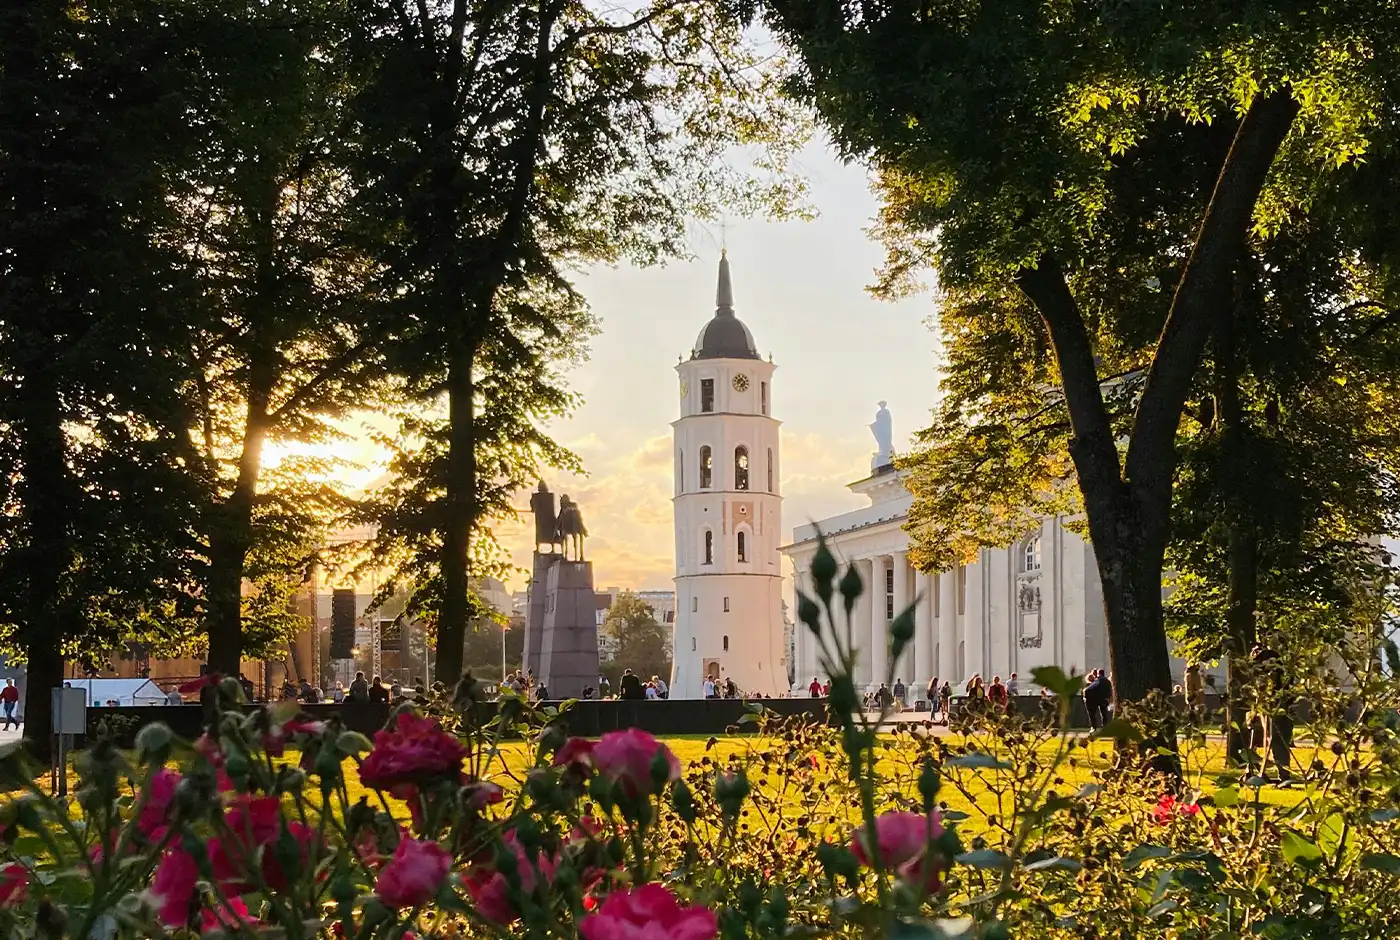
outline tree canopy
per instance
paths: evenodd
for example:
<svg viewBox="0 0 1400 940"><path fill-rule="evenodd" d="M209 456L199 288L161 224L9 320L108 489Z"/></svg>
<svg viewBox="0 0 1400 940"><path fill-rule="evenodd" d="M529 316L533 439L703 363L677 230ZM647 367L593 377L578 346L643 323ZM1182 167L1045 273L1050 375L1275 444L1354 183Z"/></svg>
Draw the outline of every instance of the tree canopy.
<svg viewBox="0 0 1400 940"><path fill-rule="evenodd" d="M879 227L890 249L881 289L896 293L931 267L939 278L949 356L944 401L919 463L930 470L911 518L922 564L941 567L983 542L1003 542L1047 509L1082 508L1102 581L1116 691L1131 700L1171 686L1161 595L1162 570L1170 536L1179 425L1250 248L1268 242L1352 177L1385 135L1394 105L1394 13L1363 4L1123 4L1007 2L977 5L771 0L768 19L806 67L794 89L813 103L842 150L875 165L883 201ZM1004 491L971 482L990 465L1015 476ZM980 503L965 496L981 488L992 498Z"/></svg>

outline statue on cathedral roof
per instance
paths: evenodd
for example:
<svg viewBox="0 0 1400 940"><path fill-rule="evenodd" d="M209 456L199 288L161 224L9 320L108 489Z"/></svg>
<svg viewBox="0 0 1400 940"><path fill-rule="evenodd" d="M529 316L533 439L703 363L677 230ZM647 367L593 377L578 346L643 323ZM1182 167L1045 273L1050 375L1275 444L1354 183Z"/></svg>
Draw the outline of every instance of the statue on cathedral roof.
<svg viewBox="0 0 1400 940"><path fill-rule="evenodd" d="M874 422L868 425L876 441L877 451L873 457L871 466L872 472L891 465L894 457L892 441L892 419L886 401L880 401Z"/></svg>

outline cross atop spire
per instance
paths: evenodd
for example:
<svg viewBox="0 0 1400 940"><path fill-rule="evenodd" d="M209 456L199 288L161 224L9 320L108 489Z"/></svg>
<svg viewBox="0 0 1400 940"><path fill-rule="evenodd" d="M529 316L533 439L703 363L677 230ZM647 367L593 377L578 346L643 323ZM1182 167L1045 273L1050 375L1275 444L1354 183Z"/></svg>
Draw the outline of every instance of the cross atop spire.
<svg viewBox="0 0 1400 940"><path fill-rule="evenodd" d="M726 249L722 249L719 265L716 301L717 308L716 316L733 316L733 291L730 271Z"/></svg>

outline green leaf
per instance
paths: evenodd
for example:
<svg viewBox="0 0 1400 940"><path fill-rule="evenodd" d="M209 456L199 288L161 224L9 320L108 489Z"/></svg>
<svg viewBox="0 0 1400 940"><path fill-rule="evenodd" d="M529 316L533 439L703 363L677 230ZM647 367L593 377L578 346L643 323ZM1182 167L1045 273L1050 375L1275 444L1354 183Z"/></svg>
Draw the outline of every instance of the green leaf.
<svg viewBox="0 0 1400 940"><path fill-rule="evenodd" d="M1004 762L989 754L975 752L949 759L945 762L946 766L974 769L1010 769L1011 765Z"/></svg>
<svg viewBox="0 0 1400 940"><path fill-rule="evenodd" d="M1061 857L1054 857L1035 862L1025 866L1025 871L1067 871L1076 872L1082 869L1082 864L1077 860Z"/></svg>
<svg viewBox="0 0 1400 940"><path fill-rule="evenodd" d="M1147 916L1152 919L1156 918L1171 911L1176 909L1178 905L1176 901L1171 899L1165 899L1151 906L1146 912Z"/></svg>
<svg viewBox="0 0 1400 940"><path fill-rule="evenodd" d="M1400 856L1387 853L1367 853L1361 859L1361 867L1366 870L1379 871L1393 875L1400 876Z"/></svg>
<svg viewBox="0 0 1400 940"><path fill-rule="evenodd" d="M949 918L938 920L935 924L940 936L946 940L964 940L973 936L974 923L972 918Z"/></svg>
<svg viewBox="0 0 1400 940"><path fill-rule="evenodd" d="M1237 788L1233 786L1229 786L1217 790L1213 796L1213 802L1217 807L1226 808L1233 807L1239 803L1239 793Z"/></svg>
<svg viewBox="0 0 1400 940"><path fill-rule="evenodd" d="M1143 861L1168 857L1172 854L1171 850L1163 846L1148 844L1140 844L1132 849L1124 859L1122 864L1125 871L1131 871L1138 867Z"/></svg>
<svg viewBox="0 0 1400 940"><path fill-rule="evenodd" d="M1292 831L1285 831L1282 836L1281 843L1281 850L1286 861L1292 864L1319 859L1324 853L1314 844L1300 835Z"/></svg>
<svg viewBox="0 0 1400 940"><path fill-rule="evenodd" d="M898 920L894 925L889 934L890 940L940 940L944 936L935 924L925 921Z"/></svg>
<svg viewBox="0 0 1400 940"><path fill-rule="evenodd" d="M1145 740L1142 732L1125 720L1118 718L1113 718L1091 736L1095 738L1102 739L1125 740L1139 742Z"/></svg>
<svg viewBox="0 0 1400 940"><path fill-rule="evenodd" d="M989 849L979 849L956 856L955 861L960 864L975 868L990 869L1004 869L1010 867L1012 861L1001 852Z"/></svg>
<svg viewBox="0 0 1400 940"><path fill-rule="evenodd" d="M1032 678L1035 683L1051 691L1054 695L1063 700L1070 700L1079 694L1084 684L1084 676L1076 675L1066 675L1059 667L1053 666L1034 667L1031 671Z"/></svg>

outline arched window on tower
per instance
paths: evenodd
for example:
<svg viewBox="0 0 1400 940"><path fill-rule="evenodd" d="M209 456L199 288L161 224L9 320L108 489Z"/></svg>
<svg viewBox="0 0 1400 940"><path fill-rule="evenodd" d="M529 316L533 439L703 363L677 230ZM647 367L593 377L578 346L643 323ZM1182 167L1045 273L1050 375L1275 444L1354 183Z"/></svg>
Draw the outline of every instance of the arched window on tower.
<svg viewBox="0 0 1400 940"><path fill-rule="evenodd" d="M723 635L723 651L726 652L729 650L729 639L727 635Z"/></svg>
<svg viewBox="0 0 1400 940"><path fill-rule="evenodd" d="M767 384L766 381L761 383L761 412L764 416L768 414L768 393Z"/></svg>
<svg viewBox="0 0 1400 940"><path fill-rule="evenodd" d="M704 564L709 565L713 564L713 532L707 529L704 534Z"/></svg>
<svg viewBox="0 0 1400 940"><path fill-rule="evenodd" d="M774 479L773 452L772 448L767 448L767 492L774 493Z"/></svg>
<svg viewBox="0 0 1400 940"><path fill-rule="evenodd" d="M677 493L684 493L684 451L678 448L677 455Z"/></svg>
<svg viewBox="0 0 1400 940"><path fill-rule="evenodd" d="M1038 571L1041 567L1041 541L1039 536L1033 536L1025 541L1023 548L1022 561L1022 570L1028 572Z"/></svg>
<svg viewBox="0 0 1400 940"><path fill-rule="evenodd" d="M741 530L736 534L736 539L737 561L742 562L747 562L747 546L746 533Z"/></svg>
<svg viewBox="0 0 1400 940"><path fill-rule="evenodd" d="M735 448L734 457L734 486L736 490L749 490L749 452L746 446L741 445Z"/></svg>
<svg viewBox="0 0 1400 940"><path fill-rule="evenodd" d="M709 489L712 485L712 452L710 446L706 445L700 448L700 452L699 485L701 489Z"/></svg>

